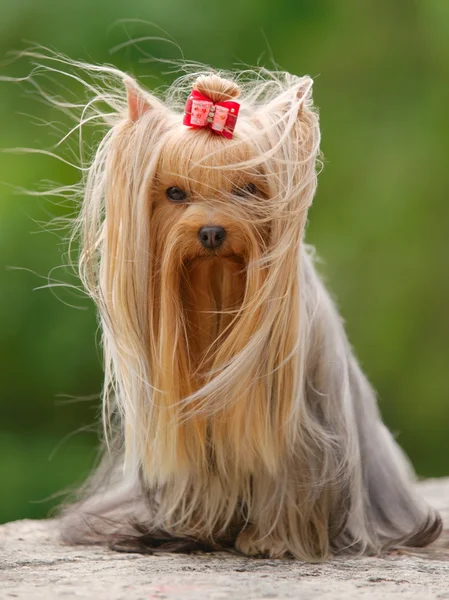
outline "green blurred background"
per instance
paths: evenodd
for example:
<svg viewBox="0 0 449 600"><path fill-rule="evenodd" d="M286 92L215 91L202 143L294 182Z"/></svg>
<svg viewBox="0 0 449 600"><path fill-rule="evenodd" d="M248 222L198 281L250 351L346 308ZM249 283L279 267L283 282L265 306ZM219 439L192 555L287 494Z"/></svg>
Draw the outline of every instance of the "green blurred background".
<svg viewBox="0 0 449 600"><path fill-rule="evenodd" d="M311 215L307 241L316 245L323 260L321 268L340 305L351 340L364 367L378 391L383 416L411 458L420 476L440 476L449 473L448 345L449 335L449 174L449 3L445 0L228 0L222 3L185 0L76 0L0 0L0 59L5 59L0 75L24 75L30 68L25 60L8 64L7 51L24 49L31 41L52 47L76 59L112 63L152 84L145 76L160 73L160 68L142 61L137 47L110 54L110 49L132 37L161 34L149 24L117 25L118 19L140 19L158 24L176 39L187 58L226 68L240 62L270 66L270 55L287 71L315 76L315 100L321 111L325 166ZM66 262L64 232L46 232L41 225L68 210L53 201L14 193L12 186L35 189L44 178L73 184L78 174L67 166L43 156L0 154L0 168L0 314L1 413L0 432L0 521L45 516L58 500L53 494L84 478L96 456L98 399L102 376L97 347L96 319L92 306L81 297L58 288L38 290L52 269ZM61 117L30 93L26 87L0 81L0 147L50 148L55 142L54 131L37 119L52 121ZM175 46L155 40L140 44L141 49L160 58L180 58ZM56 269L51 277L76 283L64 270Z"/></svg>

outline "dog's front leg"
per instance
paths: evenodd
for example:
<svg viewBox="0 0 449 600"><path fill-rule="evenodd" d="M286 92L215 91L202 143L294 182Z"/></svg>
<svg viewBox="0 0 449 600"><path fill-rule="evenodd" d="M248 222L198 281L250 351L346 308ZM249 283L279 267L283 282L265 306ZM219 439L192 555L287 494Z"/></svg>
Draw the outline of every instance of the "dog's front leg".
<svg viewBox="0 0 449 600"><path fill-rule="evenodd" d="M273 532L267 535L261 535L255 525L249 525L239 533L235 543L235 546L238 551L248 556L271 558L284 558L289 552L284 541Z"/></svg>

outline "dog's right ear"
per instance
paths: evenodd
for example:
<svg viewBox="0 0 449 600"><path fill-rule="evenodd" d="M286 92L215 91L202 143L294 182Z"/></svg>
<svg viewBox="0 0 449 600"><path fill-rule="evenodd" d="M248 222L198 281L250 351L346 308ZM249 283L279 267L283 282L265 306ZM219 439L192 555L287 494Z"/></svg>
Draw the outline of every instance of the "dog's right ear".
<svg viewBox="0 0 449 600"><path fill-rule="evenodd" d="M133 78L127 77L124 81L127 91L128 116L131 121L135 122L139 120L147 111L155 109L163 109L164 107L163 103L161 102L151 94L143 90Z"/></svg>

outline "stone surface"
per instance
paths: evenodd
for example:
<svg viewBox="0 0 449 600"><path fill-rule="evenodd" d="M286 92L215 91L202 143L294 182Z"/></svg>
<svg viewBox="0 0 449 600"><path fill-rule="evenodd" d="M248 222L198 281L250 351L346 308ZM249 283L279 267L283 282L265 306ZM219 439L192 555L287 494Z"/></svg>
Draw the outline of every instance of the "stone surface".
<svg viewBox="0 0 449 600"><path fill-rule="evenodd" d="M0 598L27 600L80 600L85 599L106 600L143 600L164 599L173 600L234 599L251 600L300 598L304 600L348 600L352 598L388 600L394 598L420 600L449 599L449 545L447 536L433 547L421 552L397 553L384 558L340 559L322 564L306 564L291 560L252 559L226 554L142 556L135 554L123 554L96 547L67 547L58 542L54 521L18 521L0 526ZM449 525L449 478L419 483L421 492L432 505L441 510L447 528Z"/></svg>

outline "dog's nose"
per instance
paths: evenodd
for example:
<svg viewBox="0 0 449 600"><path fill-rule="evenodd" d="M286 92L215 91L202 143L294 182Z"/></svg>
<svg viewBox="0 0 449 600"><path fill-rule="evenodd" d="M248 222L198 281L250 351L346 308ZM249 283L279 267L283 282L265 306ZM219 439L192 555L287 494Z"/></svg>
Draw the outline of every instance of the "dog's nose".
<svg viewBox="0 0 449 600"><path fill-rule="evenodd" d="M198 233L198 237L203 247L210 249L214 249L220 247L224 241L226 237L226 232L224 228L219 226L204 226L199 229Z"/></svg>

